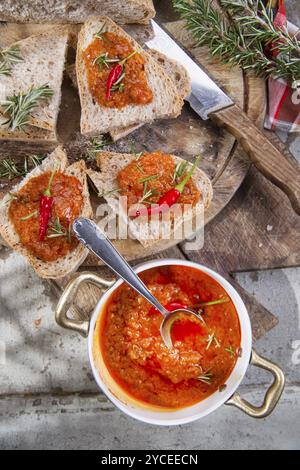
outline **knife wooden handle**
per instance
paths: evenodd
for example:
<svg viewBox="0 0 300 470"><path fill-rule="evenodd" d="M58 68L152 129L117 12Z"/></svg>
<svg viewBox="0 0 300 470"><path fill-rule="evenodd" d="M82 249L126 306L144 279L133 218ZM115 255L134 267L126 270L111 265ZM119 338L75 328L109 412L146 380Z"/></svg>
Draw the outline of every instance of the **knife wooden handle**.
<svg viewBox="0 0 300 470"><path fill-rule="evenodd" d="M240 143L257 169L269 180L282 190L288 197L295 212L300 216L300 167L296 162L292 163L283 156L280 152L255 125L251 119L236 105L232 106L211 114L210 117L220 125L225 127Z"/></svg>

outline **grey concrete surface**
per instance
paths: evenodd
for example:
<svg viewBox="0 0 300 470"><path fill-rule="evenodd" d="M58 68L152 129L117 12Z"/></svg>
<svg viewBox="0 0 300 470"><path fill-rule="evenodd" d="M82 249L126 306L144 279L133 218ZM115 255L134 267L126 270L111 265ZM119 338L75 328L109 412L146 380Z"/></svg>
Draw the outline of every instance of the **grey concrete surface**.
<svg viewBox="0 0 300 470"><path fill-rule="evenodd" d="M87 358L86 340L56 326L53 315L54 298L47 284L40 280L22 258L3 247L0 251L0 449L215 449L300 449L300 268L236 274L237 281L280 319L279 325L256 344L257 351L281 365L286 373L287 385L280 402L273 414L267 419L259 421L252 419L232 407L223 406L206 418L190 425L171 428L160 428L139 423L119 412L97 389L93 380ZM241 388L241 394L253 403L259 403L270 380L268 375L254 368L250 368ZM300 136L279 134L300 162ZM300 0L289 0L288 4L290 17L300 25Z"/></svg>

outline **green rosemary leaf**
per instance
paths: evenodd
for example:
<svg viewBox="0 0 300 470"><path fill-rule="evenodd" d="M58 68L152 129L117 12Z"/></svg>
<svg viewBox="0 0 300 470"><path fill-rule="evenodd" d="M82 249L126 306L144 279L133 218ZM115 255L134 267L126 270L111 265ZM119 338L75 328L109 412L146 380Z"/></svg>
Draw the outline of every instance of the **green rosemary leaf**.
<svg viewBox="0 0 300 470"><path fill-rule="evenodd" d="M22 92L18 94L8 97L2 104L4 114L9 117L7 119L2 125L7 125L13 131L17 129L23 130L23 128L30 122L29 118L31 110L32 111L37 107L40 102L48 99L53 96L53 90L49 88L49 86L45 84L45 85L36 88L32 87L25 93Z"/></svg>
<svg viewBox="0 0 300 470"><path fill-rule="evenodd" d="M15 162L14 163L10 157L9 159L5 159L0 162L0 178L5 179L11 180L13 179L24 175L24 172L19 168L17 166Z"/></svg>
<svg viewBox="0 0 300 470"><path fill-rule="evenodd" d="M93 62L93 65L97 65L101 71L104 67L109 68L109 63L114 63L119 62L119 59L117 58L109 58L109 56L108 52L106 52L96 57Z"/></svg>
<svg viewBox="0 0 300 470"><path fill-rule="evenodd" d="M235 356L235 350L231 347L233 346L228 346L230 347L226 347L225 350L225 351L229 353L231 358L234 358Z"/></svg>
<svg viewBox="0 0 300 470"><path fill-rule="evenodd" d="M21 55L19 46L15 45L0 51L0 76L3 75L11 75L11 71L13 64L18 62L23 61L23 59Z"/></svg>
<svg viewBox="0 0 300 470"><path fill-rule="evenodd" d="M203 302L195 305L194 307L197 308L201 308L209 306L213 306L216 305L230 302L230 300L229 298L226 298L222 299L218 299L213 301Z"/></svg>
<svg viewBox="0 0 300 470"><path fill-rule="evenodd" d="M0 179L6 179L11 180L25 175L35 167L39 165L46 157L46 155L31 155L25 157L24 162L24 166L22 167L17 165L11 158L0 161Z"/></svg>
<svg viewBox="0 0 300 470"><path fill-rule="evenodd" d="M149 197L153 196L153 193L151 189L147 191L142 195L142 196L139 201L139 203L143 203L146 199L147 201Z"/></svg>
<svg viewBox="0 0 300 470"><path fill-rule="evenodd" d="M65 229L61 224L60 219L59 217L56 217L53 223L49 224L47 235L47 238L54 238L68 235Z"/></svg>
<svg viewBox="0 0 300 470"><path fill-rule="evenodd" d="M98 194L99 197L105 197L116 193L121 191L121 189L117 188L104 192Z"/></svg>
<svg viewBox="0 0 300 470"><path fill-rule="evenodd" d="M91 145L87 150L87 157L90 161L94 160L96 154L100 151L105 147L114 144L114 143L110 136L108 135L101 135L101 136L92 140Z"/></svg>
<svg viewBox="0 0 300 470"><path fill-rule="evenodd" d="M95 35L96 38L99 38L103 40L104 39L104 35L106 32L106 25L107 24L103 23L100 29Z"/></svg>
<svg viewBox="0 0 300 470"><path fill-rule="evenodd" d="M159 176L159 174L154 174L156 175L153 175L140 179L138 182L143 184L144 183L158 178Z"/></svg>
<svg viewBox="0 0 300 470"><path fill-rule="evenodd" d="M29 214L28 215L21 218L20 217L20 221L26 221L38 215L38 211L36 209L35 211Z"/></svg>
<svg viewBox="0 0 300 470"><path fill-rule="evenodd" d="M137 171L138 170L143 174L145 174L145 171L140 163L137 163L136 166Z"/></svg>

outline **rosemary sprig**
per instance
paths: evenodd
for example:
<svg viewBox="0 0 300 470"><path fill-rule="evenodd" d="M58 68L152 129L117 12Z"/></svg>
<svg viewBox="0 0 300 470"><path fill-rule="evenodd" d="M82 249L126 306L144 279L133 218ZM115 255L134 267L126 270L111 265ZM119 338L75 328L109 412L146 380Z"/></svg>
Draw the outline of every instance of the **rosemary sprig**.
<svg viewBox="0 0 300 470"><path fill-rule="evenodd" d="M291 83L300 79L300 42L295 35L290 37L286 30L276 30L271 7L265 7L263 0L220 0L221 4L230 16L231 22L208 0L173 0L174 7L179 13L194 37L198 46L207 46L213 56L218 56L220 60L233 66L239 66L244 70L263 77L279 77ZM275 57L269 57L266 50L276 49L280 53Z"/></svg>
<svg viewBox="0 0 300 470"><path fill-rule="evenodd" d="M101 71L104 67L109 68L109 64L112 63L119 62L119 59L117 58L109 58L109 56L108 52L106 52L96 57L93 61L93 65L97 65Z"/></svg>
<svg viewBox="0 0 300 470"><path fill-rule="evenodd" d="M111 145L114 143L110 136L108 135L101 135L101 136L92 140L91 145L87 150L87 154L88 160L94 160L96 154L104 147Z"/></svg>
<svg viewBox="0 0 300 470"><path fill-rule="evenodd" d="M48 231L47 238L54 238L68 235L66 231L60 222L60 218L58 217L56 217L53 223L49 225Z"/></svg>
<svg viewBox="0 0 300 470"><path fill-rule="evenodd" d="M46 100L52 97L54 92L46 84L36 88L32 87L25 93L21 92L15 95L7 97L7 99L0 104L2 105L4 114L8 116L8 119L2 124L7 126L13 131L17 129L23 130L24 127L30 122L29 118L30 112L34 110L38 105L40 101Z"/></svg>
<svg viewBox="0 0 300 470"><path fill-rule="evenodd" d="M137 169L135 170L139 170L142 174L145 174L145 171L140 163L137 163L135 167Z"/></svg>
<svg viewBox="0 0 300 470"><path fill-rule="evenodd" d="M11 71L13 64L19 62L23 61L23 58L20 52L20 48L16 45L17 46L12 46L9 48L4 49L0 51L0 76L3 75L11 75Z"/></svg>
<svg viewBox="0 0 300 470"><path fill-rule="evenodd" d="M104 37L106 36L104 36L107 31L106 30L106 25L107 24L103 23L100 29L95 35L95 37L103 40L107 39Z"/></svg>
<svg viewBox="0 0 300 470"><path fill-rule="evenodd" d="M214 300L213 301L203 302L195 305L194 307L197 308L201 308L209 306L213 306L216 305L230 302L230 300L227 296L227 298Z"/></svg>
<svg viewBox="0 0 300 470"><path fill-rule="evenodd" d="M140 179L138 182L143 184L144 183L157 179L159 176L159 174L153 174L155 175L151 175L147 177Z"/></svg>
<svg viewBox="0 0 300 470"><path fill-rule="evenodd" d="M98 194L99 197L104 197L120 192L121 190L120 188L116 188L105 192L99 193Z"/></svg>
<svg viewBox="0 0 300 470"><path fill-rule="evenodd" d="M135 160L138 161L144 154L144 152L140 152L136 153L135 151Z"/></svg>
<svg viewBox="0 0 300 470"><path fill-rule="evenodd" d="M39 165L46 156L47 155L31 155L25 157L23 167L18 166L11 158L0 161L0 179L6 179L10 180L26 175L33 168Z"/></svg>
<svg viewBox="0 0 300 470"><path fill-rule="evenodd" d="M234 358L235 356L235 350L231 347L233 346L228 346L230 347L226 347L225 350L225 351L229 353L231 358Z"/></svg>
<svg viewBox="0 0 300 470"><path fill-rule="evenodd" d="M204 383L209 384L211 383L212 376L211 369L208 370L204 372L204 373L197 377L197 381L198 380Z"/></svg>
<svg viewBox="0 0 300 470"><path fill-rule="evenodd" d="M144 186L143 194L141 198L139 199L139 203L143 203L144 201L149 199L149 198L153 196L153 192L150 188L148 191L147 185L147 181Z"/></svg>

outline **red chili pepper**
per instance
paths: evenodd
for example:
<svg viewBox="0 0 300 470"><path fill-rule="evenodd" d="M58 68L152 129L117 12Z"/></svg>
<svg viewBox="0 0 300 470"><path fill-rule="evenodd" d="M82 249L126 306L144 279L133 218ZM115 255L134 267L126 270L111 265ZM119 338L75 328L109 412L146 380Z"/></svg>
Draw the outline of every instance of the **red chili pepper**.
<svg viewBox="0 0 300 470"><path fill-rule="evenodd" d="M109 100L111 97L111 90L113 86L117 81L120 77L123 72L123 66L127 60L137 53L136 49L135 51L134 51L122 60L115 65L114 66L111 70L108 77L106 87L106 100Z"/></svg>
<svg viewBox="0 0 300 470"><path fill-rule="evenodd" d="M182 309L186 309L189 307L185 304L183 304L177 301L173 302L171 302L165 305L165 309L171 312L172 311ZM159 313L159 312L156 308L152 306L149 311L148 314L151 315L155 313Z"/></svg>
<svg viewBox="0 0 300 470"><path fill-rule="evenodd" d="M180 183L163 195L159 200L157 204L140 210L136 210L136 216L142 216L146 215L150 216L154 214L161 214L167 212L170 208L173 205L177 202L184 189L186 185L190 179L200 159L200 156L198 156L195 161L191 169L181 183Z"/></svg>
<svg viewBox="0 0 300 470"><path fill-rule="evenodd" d="M39 240L44 241L46 234L48 225L51 215L51 211L53 203L53 198L51 194L51 186L56 170L53 171L50 177L48 185L46 189L40 199L40 206L39 229Z"/></svg>
<svg viewBox="0 0 300 470"><path fill-rule="evenodd" d="M111 89L121 75L123 70L123 67L118 63L112 68L109 74L106 86L106 100L109 100L111 96Z"/></svg>
<svg viewBox="0 0 300 470"><path fill-rule="evenodd" d="M279 0L278 3L278 8L276 16L274 20L274 25L276 28L277 29L283 29L286 27L287 21L286 9L285 8L284 0Z"/></svg>

